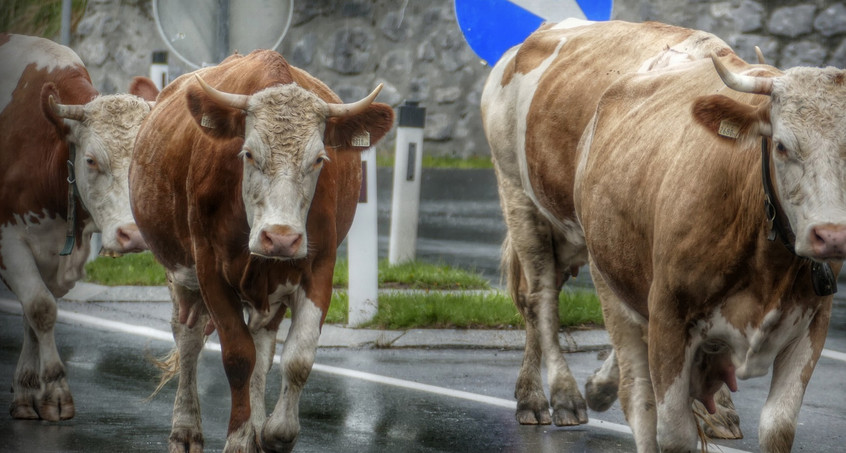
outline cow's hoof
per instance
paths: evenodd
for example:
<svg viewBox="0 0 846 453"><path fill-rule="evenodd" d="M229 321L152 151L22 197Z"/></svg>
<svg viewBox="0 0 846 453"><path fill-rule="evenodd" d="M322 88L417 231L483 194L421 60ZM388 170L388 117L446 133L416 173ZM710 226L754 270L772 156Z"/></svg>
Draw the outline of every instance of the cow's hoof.
<svg viewBox="0 0 846 453"><path fill-rule="evenodd" d="M249 421L248 421L229 434L223 452L226 453L257 453L261 451L257 437L257 431Z"/></svg>
<svg viewBox="0 0 846 453"><path fill-rule="evenodd" d="M261 447L264 452L281 453L287 453L292 451L297 441L300 428L298 421L290 422L286 423L282 418L275 418L272 416L266 420L261 432Z"/></svg>
<svg viewBox="0 0 846 453"><path fill-rule="evenodd" d="M524 425L548 425L552 423L552 419L550 415L548 403L545 398L544 399L531 401L518 401L517 409L515 415L519 424Z"/></svg>
<svg viewBox="0 0 846 453"><path fill-rule="evenodd" d="M588 423L588 418L586 405L584 401L580 398L576 405L575 409L568 407L556 407L553 411L552 419L554 424L557 426L574 426Z"/></svg>
<svg viewBox="0 0 846 453"><path fill-rule="evenodd" d="M291 442L286 441L277 439L273 440L268 440L262 439L261 446L263 452L274 453L288 453L292 451L296 443L297 439L296 436Z"/></svg>
<svg viewBox="0 0 846 453"><path fill-rule="evenodd" d="M169 453L202 453L204 448L204 440L202 431L185 428L174 428L171 433L169 439Z"/></svg>
<svg viewBox="0 0 846 453"><path fill-rule="evenodd" d="M16 401L13 401L10 406L10 413L11 417L15 419L26 420L36 420L40 418L37 412L32 405Z"/></svg>
<svg viewBox="0 0 846 453"><path fill-rule="evenodd" d="M594 375L588 379L585 388L585 394L588 407L595 411L602 412L608 410L617 399L618 389L618 385L617 381L599 379Z"/></svg>
<svg viewBox="0 0 846 453"><path fill-rule="evenodd" d="M68 420L74 417L75 413L73 398L66 384L57 383L55 386L49 386L40 399L38 410L41 419L52 421Z"/></svg>

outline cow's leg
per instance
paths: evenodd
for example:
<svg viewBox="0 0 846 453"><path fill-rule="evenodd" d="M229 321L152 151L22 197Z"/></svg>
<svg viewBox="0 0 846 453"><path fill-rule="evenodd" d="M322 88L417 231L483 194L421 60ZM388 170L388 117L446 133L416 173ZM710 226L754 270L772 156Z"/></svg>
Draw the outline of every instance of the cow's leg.
<svg viewBox="0 0 846 453"><path fill-rule="evenodd" d="M587 406L578 389L578 385L568 367L561 350L558 334L560 323L558 312L558 297L560 290L557 275L551 226L523 193L510 190L501 181L500 188L510 243L504 252L511 255L506 261L519 264L522 277L518 291L511 290L512 295L526 322L526 349L515 392L518 402L517 419L522 424L548 423L548 404L544 397L540 376L539 355L543 356L547 366L551 402L553 407L552 422L558 425L574 425L587 423ZM515 280L518 273L509 271L509 287L519 284Z"/></svg>
<svg viewBox="0 0 846 453"><path fill-rule="evenodd" d="M4 244L4 256L14 256L16 266L7 266L2 275L3 279L19 299L22 305L25 328L22 352L17 365L13 386L14 397L10 407L12 417L22 419L42 419L50 421L66 420L74 416L75 410L72 396L68 385L64 366L61 361L55 342L54 330L57 314L57 305L54 297L41 279L41 273L27 248L22 244Z"/></svg>
<svg viewBox="0 0 846 453"><path fill-rule="evenodd" d="M525 327L526 335L523 358L515 387L515 396L517 403L516 417L519 424L551 424L552 420L549 411L549 404L543 389L540 371L542 355L539 333L534 324L527 322ZM509 291L516 306L524 319L528 319L526 293L526 283L519 258L511 243L511 239L507 236L503 246L503 268L507 274Z"/></svg>
<svg viewBox="0 0 846 453"><path fill-rule="evenodd" d="M603 412L610 408L617 398L620 379L619 365L613 347L608 356L601 367L595 371L593 375L588 378L585 388L585 394L588 406L595 411Z"/></svg>
<svg viewBox="0 0 846 453"><path fill-rule="evenodd" d="M690 452L695 451L698 439L697 423L691 407L690 392L690 377L693 352L698 346L690 344L686 323L676 315L676 307L690 301L679 301L656 280L651 287L649 297L650 317L648 323L648 350L649 366L657 407L657 434L658 444L662 452ZM662 307L674 307L669 309L662 309Z"/></svg>
<svg viewBox="0 0 846 453"><path fill-rule="evenodd" d="M656 419L655 400L650 375L647 345L645 341L645 330L646 320L629 310L620 299L615 296L592 263L591 274L602 305L604 320L614 349L613 356L609 356L600 372L604 369L607 373L606 379L612 381L614 376L613 365L615 359L619 369L619 387L617 393L624 413L633 432L638 452L658 452L656 437ZM588 398L593 397L592 392L588 390Z"/></svg>
<svg viewBox="0 0 846 453"><path fill-rule="evenodd" d="M540 424L547 425L553 423L549 411L549 404L543 389L540 371L542 355L541 343L538 330L533 323L526 322L526 339L523 358L515 387L515 397L517 401L516 419L521 424ZM521 309L521 313L526 320L526 313ZM517 307L526 307L519 303ZM525 294L519 297L525 298Z"/></svg>
<svg viewBox="0 0 846 453"><path fill-rule="evenodd" d="M218 333L221 345L221 352L224 369L230 388L231 401L230 416L224 453L251 452L258 450L256 432L251 422L250 382L256 361L255 345L244 318L243 307L241 300L228 284L217 274L217 259L214 255L201 253L204 249L194 246L202 251L197 253L197 273L202 295Z"/></svg>
<svg viewBox="0 0 846 453"><path fill-rule="evenodd" d="M204 328L210 319L199 291L190 289L175 282L174 277L169 275L173 311L171 326L177 350L179 381L173 409L172 430L169 439L169 452L174 453L197 453L203 451L204 441L202 429L201 410L197 385L197 367L198 359L204 345Z"/></svg>
<svg viewBox="0 0 846 453"><path fill-rule="evenodd" d="M300 430L299 417L299 401L301 393L311 371L315 358L324 313L315 302L308 298L303 289L299 289L290 296L291 325L284 343L281 359L281 391L273 412L268 418L262 431L262 446L265 451L280 452L290 452L295 444Z"/></svg>
<svg viewBox="0 0 846 453"><path fill-rule="evenodd" d="M811 322L807 336L798 338L779 354L774 362L770 389L761 413L759 425L759 444L761 452L791 452L799 412L807 385L824 346L828 323L830 318L829 314L818 313Z"/></svg>
<svg viewBox="0 0 846 453"><path fill-rule="evenodd" d="M250 382L251 406L251 423L256 431L260 434L267 417L267 413L265 408L266 386L267 375L272 365L276 347L276 341L279 324L285 313L285 307L277 300L272 306L268 315L263 315L254 310L250 310L248 326L256 348L256 364Z"/></svg>

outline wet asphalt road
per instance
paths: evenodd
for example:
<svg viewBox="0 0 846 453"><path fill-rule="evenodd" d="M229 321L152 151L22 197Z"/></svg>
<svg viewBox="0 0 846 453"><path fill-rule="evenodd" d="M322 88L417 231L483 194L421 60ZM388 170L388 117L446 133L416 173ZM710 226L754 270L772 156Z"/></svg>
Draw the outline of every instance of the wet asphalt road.
<svg viewBox="0 0 846 453"><path fill-rule="evenodd" d="M590 413L592 425L572 428L520 426L513 420L513 386L521 358L520 351L485 350L357 349L320 349L300 405L301 433L295 452L456 452L477 451L518 452L610 452L635 451L631 435L613 430L625 424L617 403L608 413ZM172 343L61 319L55 331L76 403L76 418L65 422L16 421L0 414L0 452L165 452L176 382L172 382L154 399L146 401L157 382L156 372L144 357L167 353ZM843 379L846 361L823 357L817 367L802 408L794 451L839 452L846 438L846 396ZM206 451L219 451L223 448L229 405L229 393L218 352L208 350L201 356L199 385L206 438ZM757 417L766 394L767 377L740 382L740 391L735 395L746 439L720 443L744 451L757 451ZM0 317L0 383L9 389L23 334L19 315L1 312ZM568 354L568 362L582 387L588 375L601 364L595 352ZM272 407L279 392L278 364L268 377L268 407ZM0 406L8 407L12 394L1 392Z"/></svg>

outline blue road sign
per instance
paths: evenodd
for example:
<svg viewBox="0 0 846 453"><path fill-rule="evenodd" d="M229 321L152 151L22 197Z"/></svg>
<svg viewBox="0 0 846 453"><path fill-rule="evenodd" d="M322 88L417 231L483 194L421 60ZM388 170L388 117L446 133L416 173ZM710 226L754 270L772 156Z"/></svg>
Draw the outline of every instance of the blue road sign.
<svg viewBox="0 0 846 453"><path fill-rule="evenodd" d="M494 64L506 50L522 42L545 21L556 22L571 17L600 21L610 19L613 0L455 0L455 10L458 24L468 43L477 55L490 65Z"/></svg>

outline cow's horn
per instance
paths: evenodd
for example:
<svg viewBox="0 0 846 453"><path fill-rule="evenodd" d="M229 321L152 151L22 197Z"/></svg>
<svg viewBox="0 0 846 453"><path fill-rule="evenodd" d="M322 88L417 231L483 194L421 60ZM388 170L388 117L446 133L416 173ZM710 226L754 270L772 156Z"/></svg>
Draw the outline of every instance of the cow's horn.
<svg viewBox="0 0 846 453"><path fill-rule="evenodd" d="M766 95L772 94L772 79L765 77L755 77L735 74L727 69L718 58L713 51L710 56L719 75L725 84L732 89L741 92Z"/></svg>
<svg viewBox="0 0 846 453"><path fill-rule="evenodd" d="M83 121L85 114L83 105L72 105L58 104L51 94L48 98L48 103L53 113L59 117L79 121Z"/></svg>
<svg viewBox="0 0 846 453"><path fill-rule="evenodd" d="M382 90L383 84L380 83L367 97L353 103L345 104L327 104L328 110L327 117L339 117L355 115L364 111L369 106Z"/></svg>
<svg viewBox="0 0 846 453"><path fill-rule="evenodd" d="M246 111L250 96L246 95L229 93L217 90L209 85L197 74L194 75L202 88L216 103L238 109Z"/></svg>
<svg viewBox="0 0 846 453"><path fill-rule="evenodd" d="M754 48L756 53L757 60L759 64L766 64L766 61L764 56L759 46L755 46Z"/></svg>

